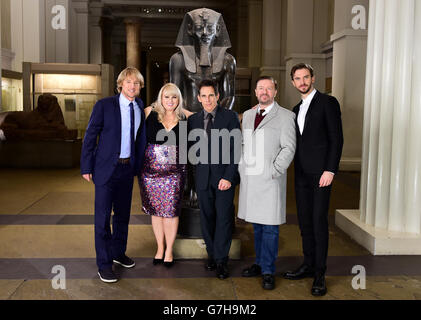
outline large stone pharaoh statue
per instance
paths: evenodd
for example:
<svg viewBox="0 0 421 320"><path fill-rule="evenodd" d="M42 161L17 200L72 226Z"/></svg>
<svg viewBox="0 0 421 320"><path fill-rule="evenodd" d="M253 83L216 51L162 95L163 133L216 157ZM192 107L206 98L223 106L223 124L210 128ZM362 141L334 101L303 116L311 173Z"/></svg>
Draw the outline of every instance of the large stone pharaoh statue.
<svg viewBox="0 0 421 320"><path fill-rule="evenodd" d="M225 108L232 109L235 98L235 77L236 65L235 58L226 51L231 45L226 27L221 14L206 8L202 8L188 12L185 16L179 31L175 45L181 50L171 57L169 67L170 81L179 87L183 95L186 109L192 112L202 111L202 106L198 99L198 84L205 79L211 79L217 82L220 96L220 105ZM194 190L194 180L193 167L189 167L182 209L180 219L179 234L189 237L201 237L199 211L197 201L197 196Z"/></svg>
<svg viewBox="0 0 421 320"><path fill-rule="evenodd" d="M188 12L185 16L179 31L175 45L182 51L176 53L171 57L169 66L170 76L170 81L178 86L182 92L185 103L185 108L192 112L200 111L202 107L197 98L198 92L197 87L201 80L206 79L210 79L215 80L218 84L220 96L220 103L222 107L230 109L233 107L235 96L235 75L236 65L235 58L225 51L231 47L229 36L222 15L210 9L202 8Z"/></svg>

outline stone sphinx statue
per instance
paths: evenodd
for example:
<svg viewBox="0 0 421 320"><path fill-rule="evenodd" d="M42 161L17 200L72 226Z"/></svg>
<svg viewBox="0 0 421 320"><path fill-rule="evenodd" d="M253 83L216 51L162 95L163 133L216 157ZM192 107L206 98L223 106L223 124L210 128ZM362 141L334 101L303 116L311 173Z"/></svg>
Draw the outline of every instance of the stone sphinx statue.
<svg viewBox="0 0 421 320"><path fill-rule="evenodd" d="M66 127L61 109L55 96L50 94L44 94L38 97L38 105L35 110L28 112L19 111L11 112L7 112L0 114L0 139L3 140L13 141L22 140L49 140L53 139L58 140L72 140L77 138L77 130L70 130Z"/></svg>
<svg viewBox="0 0 421 320"><path fill-rule="evenodd" d="M185 103L185 108L193 113L199 111L203 108L197 99L198 91L197 87L201 80L206 79L211 79L217 82L220 95L220 106L230 109L233 107L235 98L235 80L236 62L234 57L225 51L232 46L231 45L228 33L223 18L221 14L210 9L202 8L188 12L185 16L179 31L175 45L181 50L171 57L169 65L170 77L170 81L178 86L182 92Z"/></svg>

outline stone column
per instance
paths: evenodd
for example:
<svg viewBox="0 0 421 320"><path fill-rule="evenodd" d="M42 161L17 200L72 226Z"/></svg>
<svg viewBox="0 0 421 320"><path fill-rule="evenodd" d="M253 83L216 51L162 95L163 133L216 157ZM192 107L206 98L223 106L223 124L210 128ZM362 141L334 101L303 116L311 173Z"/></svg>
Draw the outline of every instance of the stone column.
<svg viewBox="0 0 421 320"><path fill-rule="evenodd" d="M69 24L70 10L69 0L45 0L45 8L43 26L45 30L45 62L50 63L70 63L70 39ZM53 8L59 8L59 10L53 13Z"/></svg>
<svg viewBox="0 0 421 320"><path fill-rule="evenodd" d="M332 88L332 95L337 98L341 106L344 136L344 146L340 166L340 170L348 170L359 171L361 167L363 112L364 108L364 95L365 73L367 49L367 31L366 26L368 6L368 0L335 0L334 34L330 37L333 45Z"/></svg>
<svg viewBox="0 0 421 320"><path fill-rule="evenodd" d="M70 61L73 63L89 63L89 17L89 0L73 0L71 3L73 9L70 14L71 27L70 31L71 43Z"/></svg>
<svg viewBox="0 0 421 320"><path fill-rule="evenodd" d="M141 59L141 50L140 27L140 20L135 18L128 18L124 20L126 28L126 44L127 66L135 67L140 71Z"/></svg>
<svg viewBox="0 0 421 320"><path fill-rule="evenodd" d="M32 62L41 63L45 62L45 14L44 1L32 1L14 0L10 2L11 18L11 34L13 35L11 39L11 50L16 54L12 64L13 71L22 72L22 62Z"/></svg>
<svg viewBox="0 0 421 320"><path fill-rule="evenodd" d="M101 24L102 32L102 45L103 59L103 63L110 64L112 64L112 33L114 25L112 18L106 17L102 17L100 24Z"/></svg>
<svg viewBox="0 0 421 320"><path fill-rule="evenodd" d="M327 57L322 51L322 46L326 41L326 27L328 24L328 0L318 0L316 4L314 0L288 0L287 25L286 60L285 83L285 105L290 109L299 102L300 96L296 89L291 85L290 69L297 63L307 63L313 66L316 80L315 87L322 92L325 92L326 84L326 63Z"/></svg>
<svg viewBox="0 0 421 320"><path fill-rule="evenodd" d="M1 10L0 14L1 20L0 26L1 36L1 61L0 65L2 69L13 70L12 63L15 57L15 53L10 49L12 48L11 43L11 4L10 0L1 0ZM1 75L0 77L1 82ZM1 74L1 69L0 73Z"/></svg>
<svg viewBox="0 0 421 320"><path fill-rule="evenodd" d="M336 214L336 224L374 254L421 254L421 146L419 137L421 136L421 97L418 92L421 87L421 44L418 40L421 36L421 3L417 0L370 1L364 116L360 207L360 211L339 210Z"/></svg>
<svg viewBox="0 0 421 320"><path fill-rule="evenodd" d="M89 5L90 12L89 19L89 60L91 64L100 64L103 62L102 45L102 33L100 21L101 21L103 3L91 2Z"/></svg>
<svg viewBox="0 0 421 320"><path fill-rule="evenodd" d="M286 68L281 66L282 57L281 52L281 43L282 31L281 27L282 13L282 1L276 0L263 0L263 12L262 35L262 65L260 69L260 74L271 76L278 82L278 93L276 99L277 102L281 104L283 97L284 77L282 76Z"/></svg>
<svg viewBox="0 0 421 320"><path fill-rule="evenodd" d="M248 46L249 38L248 33L249 29L243 27L248 25L248 0L239 0L236 7L237 23L236 28L237 32L236 43L236 56L237 68L243 68L248 66Z"/></svg>
<svg viewBox="0 0 421 320"><path fill-rule="evenodd" d="M262 58L262 13L262 0L250 0L248 4L249 6L249 42L248 65L250 68L259 67L261 66Z"/></svg>

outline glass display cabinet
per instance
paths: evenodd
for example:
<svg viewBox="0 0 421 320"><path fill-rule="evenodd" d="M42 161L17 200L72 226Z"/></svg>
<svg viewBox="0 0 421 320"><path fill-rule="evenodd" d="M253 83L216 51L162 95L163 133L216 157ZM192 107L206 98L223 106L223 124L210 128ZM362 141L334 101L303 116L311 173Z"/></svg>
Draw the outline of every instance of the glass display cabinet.
<svg viewBox="0 0 421 320"><path fill-rule="evenodd" d="M34 110L37 106L38 97L43 94L49 93L57 97L60 106L63 113L66 126L70 129L78 129L78 139L83 137L94 105L99 98L112 95L114 86L113 79L113 69L111 65L79 64L68 64L48 63L44 64L34 63L24 63L23 70L23 103L25 111Z"/></svg>
<svg viewBox="0 0 421 320"><path fill-rule="evenodd" d="M12 71L3 69L1 75L2 76L1 80L2 88L1 86L2 94L2 101L1 112L16 111L23 111L23 86L22 73Z"/></svg>

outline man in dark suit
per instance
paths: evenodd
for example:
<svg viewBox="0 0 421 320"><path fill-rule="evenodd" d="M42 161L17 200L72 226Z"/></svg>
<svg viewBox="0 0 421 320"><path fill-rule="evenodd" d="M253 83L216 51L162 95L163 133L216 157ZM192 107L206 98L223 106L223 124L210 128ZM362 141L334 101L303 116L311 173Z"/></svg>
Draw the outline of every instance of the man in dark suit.
<svg viewBox="0 0 421 320"><path fill-rule="evenodd" d="M143 76L137 69L129 67L121 72L117 80L118 95L99 100L94 106L83 142L81 158L81 173L84 179L95 182L95 244L98 273L101 280L108 283L114 282L118 280L112 269L113 262L128 268L134 267L134 261L125 255L127 242L134 176L138 174L142 164L146 143L146 137L144 108L142 100L137 97L144 84ZM110 219L112 210L114 211L112 233L110 227Z"/></svg>
<svg viewBox="0 0 421 320"><path fill-rule="evenodd" d="M231 244L234 219L234 207L233 202L235 191L235 186L239 183L238 164L241 154L241 132L238 116L235 112L221 107L218 103L219 95L216 83L211 80L203 80L199 85L198 99L204 109L188 118L189 141L193 135L196 140L190 141L189 160L195 165L196 177L195 175L196 187L200 211L201 228L209 258L205 267L209 270L216 270L217 278L226 279L229 275L227 264ZM201 146L196 151L192 154L193 147Z"/></svg>
<svg viewBox="0 0 421 320"><path fill-rule="evenodd" d="M295 187L298 218L302 238L304 259L303 263L297 270L285 272L284 277L288 279L301 279L307 277L314 277L311 293L316 296L321 296L327 293L325 278L329 231L328 230L328 212L331 189L333 179L338 170L343 144L343 137L340 106L336 98L321 93L314 88L315 78L313 68L306 64L299 64L292 67L291 74L292 84L301 93L302 101L292 109L296 115L296 127L297 145L294 164L295 168Z"/></svg>

